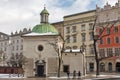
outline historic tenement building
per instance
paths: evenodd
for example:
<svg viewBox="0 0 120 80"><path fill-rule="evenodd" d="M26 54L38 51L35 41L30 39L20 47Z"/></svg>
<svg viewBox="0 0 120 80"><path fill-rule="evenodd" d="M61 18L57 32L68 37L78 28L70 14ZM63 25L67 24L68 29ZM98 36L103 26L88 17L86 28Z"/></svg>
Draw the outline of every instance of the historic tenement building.
<svg viewBox="0 0 120 80"><path fill-rule="evenodd" d="M4 33L0 32L0 66L2 66L6 65L6 61L5 63L7 57L6 56L8 55L9 49L9 35Z"/></svg>
<svg viewBox="0 0 120 80"><path fill-rule="evenodd" d="M12 31L11 35L8 35L4 33L0 33L0 55L1 53L0 57L1 61L2 61L0 65L3 66L12 66L9 64L10 60L10 56L11 58L14 54L14 59L16 55L23 54L23 40L21 36L25 34L27 34L31 32L30 28L29 30L25 28L24 29L19 31L18 33L17 30L14 34Z"/></svg>
<svg viewBox="0 0 120 80"><path fill-rule="evenodd" d="M120 72L120 0L118 0L118 2L114 5L116 6L111 6L110 4L106 3L106 5L102 8L101 8L97 6L96 10L97 20L97 32L99 36L101 36L100 40L98 42L98 46L99 54L100 58L105 58L101 61L100 66L100 71L106 71L111 72L115 71Z"/></svg>
<svg viewBox="0 0 120 80"><path fill-rule="evenodd" d="M59 34L61 34L61 35L64 39L64 22L62 20L61 22L56 22L51 24L58 30Z"/></svg>
<svg viewBox="0 0 120 80"><path fill-rule="evenodd" d="M92 11L88 11L75 14L71 15L64 16L64 38L66 42L64 46L66 50L67 49L80 49L80 48L82 45L84 43L86 47L85 55L86 57L86 66L87 72L91 72L95 71L96 67L95 69L95 63L96 65L94 56L93 41L92 33L93 31L93 25L95 20L96 10L90 10Z"/></svg>

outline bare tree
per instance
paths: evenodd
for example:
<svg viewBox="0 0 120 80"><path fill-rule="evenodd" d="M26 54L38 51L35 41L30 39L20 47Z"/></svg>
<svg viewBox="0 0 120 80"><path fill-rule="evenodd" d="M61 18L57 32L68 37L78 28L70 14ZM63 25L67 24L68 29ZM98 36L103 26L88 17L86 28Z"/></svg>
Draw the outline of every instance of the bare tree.
<svg viewBox="0 0 120 80"><path fill-rule="evenodd" d="M21 53L19 54L15 54L17 55L11 54L11 56L8 60L7 62L8 66L17 67L22 67L26 62L26 57Z"/></svg>
<svg viewBox="0 0 120 80"><path fill-rule="evenodd" d="M110 28L110 32L111 30L114 25L115 24L119 21L118 20L114 21L111 21L103 23L97 23L97 17L96 15L95 21L93 26L93 30L92 34L93 38L93 44L95 56L96 64L96 76L100 74L99 71L100 67L99 69L99 64L101 60L105 59L108 57L100 58L98 51L97 53L97 42L102 39L102 38L110 35L111 33L111 32L108 34L103 35L105 34L103 34L107 28ZM96 34L96 30L97 28L101 28L101 32L100 30L99 35Z"/></svg>
<svg viewBox="0 0 120 80"><path fill-rule="evenodd" d="M51 45L52 45L57 54L58 58L58 72L57 77L60 77L60 74L61 64L63 60L62 61L62 57L64 49L64 39L61 35L60 33L59 36L56 40L56 41L52 43L53 42L46 41Z"/></svg>

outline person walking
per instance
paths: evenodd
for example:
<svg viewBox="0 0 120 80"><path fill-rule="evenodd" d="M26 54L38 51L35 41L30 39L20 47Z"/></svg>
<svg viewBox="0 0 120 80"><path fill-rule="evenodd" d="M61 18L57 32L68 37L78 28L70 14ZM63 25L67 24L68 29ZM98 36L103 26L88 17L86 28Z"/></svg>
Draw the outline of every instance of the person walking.
<svg viewBox="0 0 120 80"><path fill-rule="evenodd" d="M70 78L70 73L68 69L67 73L67 77Z"/></svg>
<svg viewBox="0 0 120 80"><path fill-rule="evenodd" d="M76 70L74 70L73 73L73 79L77 78L76 77Z"/></svg>
<svg viewBox="0 0 120 80"><path fill-rule="evenodd" d="M81 73L82 72L78 71L78 78L81 78Z"/></svg>

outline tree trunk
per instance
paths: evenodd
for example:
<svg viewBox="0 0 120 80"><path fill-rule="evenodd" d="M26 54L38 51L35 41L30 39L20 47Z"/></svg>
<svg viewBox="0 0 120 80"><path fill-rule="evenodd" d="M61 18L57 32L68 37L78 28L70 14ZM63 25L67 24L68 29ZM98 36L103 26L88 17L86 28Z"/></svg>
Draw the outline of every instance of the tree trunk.
<svg viewBox="0 0 120 80"><path fill-rule="evenodd" d="M61 60L59 56L59 62L58 69L58 73L57 77L60 77L60 72L61 64Z"/></svg>
<svg viewBox="0 0 120 80"><path fill-rule="evenodd" d="M99 60L97 51L96 46L96 44L97 40L94 40L94 45L93 43L94 47L95 54L96 66L96 76L99 75Z"/></svg>

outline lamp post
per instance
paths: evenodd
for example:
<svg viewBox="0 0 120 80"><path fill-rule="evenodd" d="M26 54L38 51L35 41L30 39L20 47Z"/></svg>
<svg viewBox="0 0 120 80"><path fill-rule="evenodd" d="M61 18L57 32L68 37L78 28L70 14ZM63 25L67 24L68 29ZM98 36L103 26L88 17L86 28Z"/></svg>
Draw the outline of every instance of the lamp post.
<svg viewBox="0 0 120 80"><path fill-rule="evenodd" d="M85 59L85 47L86 47L84 43L80 46L80 52L82 53L83 57L83 74L85 77L86 71L86 66L85 68L86 64L85 66L86 62Z"/></svg>

